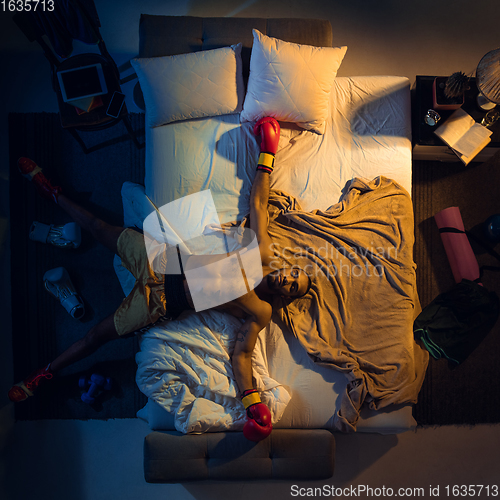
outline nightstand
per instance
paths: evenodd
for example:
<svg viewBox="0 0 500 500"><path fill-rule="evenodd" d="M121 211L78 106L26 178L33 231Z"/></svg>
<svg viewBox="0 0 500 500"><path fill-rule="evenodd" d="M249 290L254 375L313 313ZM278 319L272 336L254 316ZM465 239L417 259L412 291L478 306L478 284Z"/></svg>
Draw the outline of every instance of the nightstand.
<svg viewBox="0 0 500 500"><path fill-rule="evenodd" d="M71 134L86 154L101 147L107 143L97 144L88 149L78 131L97 132L122 122L125 127L130 138L138 149L142 148L145 144L140 144L130 122L129 115L125 103L117 117L108 116L106 112L114 92L121 92L121 86L119 71L114 61L108 52L99 30L101 24L93 1L83 1L77 2L63 2L62 10L55 13L47 19L45 23L37 22L37 17L34 13L36 7L22 10L22 6L14 16L13 20L30 42L37 41L42 49L51 66L52 80L52 86L57 96L61 126ZM99 96L103 104L83 114L79 114L74 106L64 101L57 73L97 64L100 64L108 93ZM73 39L82 41L87 44L97 44L99 52L80 54L69 57L62 55L66 53L71 54ZM58 40L58 52L52 44L51 38ZM66 19L68 26L63 24L70 10L74 18ZM50 44L45 41L48 36Z"/></svg>
<svg viewBox="0 0 500 500"><path fill-rule="evenodd" d="M460 161L454 152L434 134L434 130L454 112L449 110L436 110L441 116L441 120L437 126L431 127L424 122L424 117L429 109L433 109L432 87L435 76L417 76L412 91L412 132L413 160L420 160L458 162ZM479 123L486 113L477 106L476 99L478 92L474 77L472 78L468 89L465 95L465 101L462 108ZM500 150L500 121L489 128L493 133L491 137L491 142L471 161L476 162L484 162Z"/></svg>

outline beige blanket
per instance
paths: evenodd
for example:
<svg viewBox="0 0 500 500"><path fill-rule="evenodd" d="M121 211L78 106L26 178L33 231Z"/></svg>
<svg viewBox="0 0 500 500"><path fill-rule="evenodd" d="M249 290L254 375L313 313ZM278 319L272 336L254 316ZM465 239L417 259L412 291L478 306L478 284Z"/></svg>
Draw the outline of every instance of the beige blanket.
<svg viewBox="0 0 500 500"><path fill-rule="evenodd" d="M312 288L306 296L286 304L276 312L316 362L326 363L346 374L348 383L336 420L337 429L344 431L355 431L361 405L367 403L375 410L389 405L415 402L423 381L429 354L414 342L413 335L413 320L420 311L416 287L413 247L414 240L412 203L408 193L393 181L382 176L370 181L355 179L348 185L341 201L326 211L303 212L297 200L281 192L273 191L270 197L270 221L269 232L276 245L275 251L290 265L296 263L312 276Z"/></svg>

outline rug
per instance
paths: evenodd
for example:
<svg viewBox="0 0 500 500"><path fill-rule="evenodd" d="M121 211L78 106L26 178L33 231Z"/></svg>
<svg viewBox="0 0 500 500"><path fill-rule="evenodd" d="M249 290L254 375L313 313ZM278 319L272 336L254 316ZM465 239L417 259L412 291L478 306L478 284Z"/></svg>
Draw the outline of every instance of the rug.
<svg viewBox="0 0 500 500"><path fill-rule="evenodd" d="M484 222L491 214L500 213L500 152L493 157L483 164L473 163L466 167L460 162L447 163L443 162L415 161L413 165L413 197L415 216L415 259L417 266L417 285L423 308L439 294L450 289L454 284L452 273L433 216L438 212L451 206L459 207L465 228L481 238ZM497 371L498 357L500 350L500 320L475 351L458 367L451 369L445 360L435 360L431 358L414 416L419 424L426 425L496 423L500 421L500 378ZM483 248L471 241L472 247L476 254L479 265L500 265ZM486 271L482 281L485 286L500 295L500 274ZM493 248L500 252L500 244Z"/></svg>
<svg viewBox="0 0 500 500"><path fill-rule="evenodd" d="M89 329L114 311L124 296L113 268L113 253L93 240L89 233L82 232L82 245L76 250L63 249L29 240L28 235L32 222L63 224L71 220L60 208L37 195L34 187L17 172L17 159L22 156L33 158L55 185L60 185L66 194L109 223L122 226L123 214L120 190L124 181L144 183L144 149L138 150L128 136L123 123L99 132L82 132L81 136L88 147L94 147L94 151L86 155L71 135L61 128L58 113L9 114L10 201L12 273L13 335L14 375L16 380L21 380L35 369L44 366L74 342L85 335ZM43 419L91 419L132 418L147 401L135 384L136 366L134 356L138 349L137 339L129 338L107 344L92 356L64 370L49 385L41 386L36 396L16 405L16 418L20 420ZM42 279L45 272L59 266L65 267L84 302L86 313L81 320L73 319L53 296L45 290ZM98 373L113 380L113 389L101 393L92 407L82 401L79 379ZM144 114L131 114L132 127L138 132L139 140L144 142Z"/></svg>

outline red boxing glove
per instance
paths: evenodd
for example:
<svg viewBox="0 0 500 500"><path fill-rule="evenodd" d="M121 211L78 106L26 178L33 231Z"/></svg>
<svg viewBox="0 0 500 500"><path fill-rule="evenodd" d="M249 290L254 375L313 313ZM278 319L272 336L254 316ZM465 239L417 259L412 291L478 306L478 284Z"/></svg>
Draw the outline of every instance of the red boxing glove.
<svg viewBox="0 0 500 500"><path fill-rule="evenodd" d="M272 429L271 413L266 405L261 402L257 390L248 390L243 393L242 397L242 401L247 411L247 415L249 419L245 424L243 430L243 434L248 440L257 442L263 440L271 433Z"/></svg>
<svg viewBox="0 0 500 500"><path fill-rule="evenodd" d="M274 167L274 158L278 148L280 133L280 127L278 122L272 117L264 117L257 122L254 127L254 135L261 135L261 151L259 158L257 169L262 170L268 173L271 173Z"/></svg>

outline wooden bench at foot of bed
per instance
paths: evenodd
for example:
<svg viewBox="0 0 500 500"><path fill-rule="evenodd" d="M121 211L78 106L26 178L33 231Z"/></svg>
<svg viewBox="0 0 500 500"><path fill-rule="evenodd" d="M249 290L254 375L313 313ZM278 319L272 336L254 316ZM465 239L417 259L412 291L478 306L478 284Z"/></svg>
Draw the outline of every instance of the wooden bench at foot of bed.
<svg viewBox="0 0 500 500"><path fill-rule="evenodd" d="M335 441L332 433L328 430L316 429L305 430L289 429L275 429L269 437L257 443L248 441L241 432L211 433L188 435L170 431L164 432L155 431L146 436L144 444L144 465L145 481L151 483L179 483L198 480L292 479L297 480L326 479L333 476L334 466Z"/></svg>

